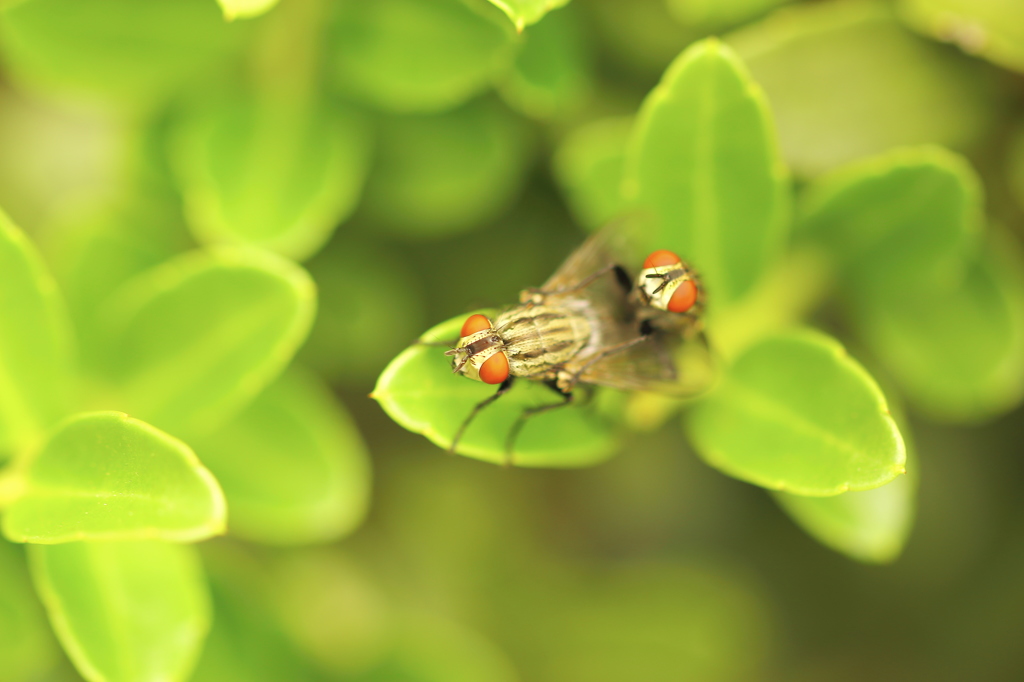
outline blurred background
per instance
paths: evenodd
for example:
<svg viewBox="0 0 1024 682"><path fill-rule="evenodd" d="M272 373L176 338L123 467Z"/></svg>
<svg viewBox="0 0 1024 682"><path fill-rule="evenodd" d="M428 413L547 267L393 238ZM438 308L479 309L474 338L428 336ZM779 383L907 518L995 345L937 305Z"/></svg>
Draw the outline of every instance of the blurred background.
<svg viewBox="0 0 1024 682"><path fill-rule="evenodd" d="M767 94L796 187L845 163L902 145L936 143L964 154L981 175L989 221L1019 242L1024 235L1024 11L1018 0L909 0L902 2L740 0L573 0L522 30L486 0L282 0L263 14L226 21L215 0L0 0L0 205L43 249L77 316L132 274L202 242L254 241L303 263L319 285L319 317L298 359L328 380L356 422L372 458L374 480L370 516L351 536L324 546L278 548L227 538L202 544L217 614L195 680L362 680L380 682L653 682L685 680L1015 680L1024 678L1024 411L1018 406L965 425L906 410L921 467L915 525L901 557L887 565L860 564L818 544L792 523L765 491L723 476L694 457L674 420L659 430L631 437L617 458L589 470L515 470L451 456L393 423L368 396L386 363L432 324L478 307L513 303L522 287L540 284L591 228L613 215L617 199L603 189L616 182L632 117L671 61L695 39L718 34L736 49ZM836 310L826 306L816 317L870 367ZM78 679L56 652L37 679Z"/></svg>

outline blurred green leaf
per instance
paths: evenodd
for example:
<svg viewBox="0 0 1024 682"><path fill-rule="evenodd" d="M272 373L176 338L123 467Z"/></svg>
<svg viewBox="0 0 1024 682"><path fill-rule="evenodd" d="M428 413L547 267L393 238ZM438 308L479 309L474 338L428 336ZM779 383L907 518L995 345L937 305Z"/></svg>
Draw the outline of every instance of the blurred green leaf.
<svg viewBox="0 0 1024 682"><path fill-rule="evenodd" d="M485 98L453 112L436 115L387 118L381 121L378 156L367 185L365 201L368 213L396 230L406 234L439 237L464 231L496 216L508 208L521 190L532 154L530 141L523 123L498 102Z"/></svg>
<svg viewBox="0 0 1024 682"><path fill-rule="evenodd" d="M356 385L361 388L372 383L389 360L404 348L424 326L425 299L422 280L414 276L413 265L396 250L378 248L345 238L337 238L307 266L317 285L319 293L319 306L316 319L308 341L299 352L299 357L330 381ZM380 276L384 262L387 266L386 276Z"/></svg>
<svg viewBox="0 0 1024 682"><path fill-rule="evenodd" d="M518 31L522 31L525 26L538 22L549 12L567 4L570 0L489 0L496 6L502 10L515 25Z"/></svg>
<svg viewBox="0 0 1024 682"><path fill-rule="evenodd" d="M63 423L27 467L24 492L11 504L3 518L3 533L16 542L57 543L86 539L97 540L159 539L190 542L225 532L225 501L219 485L188 446L145 423L114 411L78 414Z"/></svg>
<svg viewBox="0 0 1024 682"><path fill-rule="evenodd" d="M890 8L881 2L859 1L803 4L783 9L727 38L746 62L755 80L763 86L776 117L780 141L786 159L797 174L813 175L855 159L901 145L936 143L959 149L969 148L988 132L993 112L999 110L992 77L982 67L914 36L898 24Z"/></svg>
<svg viewBox="0 0 1024 682"><path fill-rule="evenodd" d="M732 27L750 20L790 1L791 0L665 0L673 16L684 25L707 31L714 31Z"/></svg>
<svg viewBox="0 0 1024 682"><path fill-rule="evenodd" d="M5 682L31 682L44 679L44 674L55 666L59 658L41 607L31 585L22 553L11 544L0 539L0 583L5 589L0 590L0 666Z"/></svg>
<svg viewBox="0 0 1024 682"><path fill-rule="evenodd" d="M963 157L936 147L898 149L848 165L812 184L802 202L802 229L828 247L834 258L844 266L852 290L868 289L874 294L912 282L938 282L963 277L965 255L972 250L982 222L980 181Z"/></svg>
<svg viewBox="0 0 1024 682"><path fill-rule="evenodd" d="M500 95L512 106L526 115L541 119L563 119L579 110L591 93L590 55L584 40L580 16L571 7L554 13L525 32L521 39L522 45L511 69L499 86Z"/></svg>
<svg viewBox="0 0 1024 682"><path fill-rule="evenodd" d="M215 428L244 406L282 371L308 333L315 311L315 288L306 271L293 263L256 250L221 248L184 254L128 282L107 309L109 379L118 393L118 404L171 434L193 437Z"/></svg>
<svg viewBox="0 0 1024 682"><path fill-rule="evenodd" d="M905 471L905 446L876 382L835 340L817 331L801 330L769 337L745 351L727 371L721 385L693 408L686 420L687 430L697 450L708 463L730 475L766 488L813 496L828 496L851 490L866 490L885 484Z"/></svg>
<svg viewBox="0 0 1024 682"><path fill-rule="evenodd" d="M371 2L335 3L335 17L330 41L332 70L336 87L342 92L379 109L401 113L442 111L458 106L488 88L494 75L507 68L511 61L515 44L513 31L500 16L489 17L475 11L461 0L375 0Z"/></svg>
<svg viewBox="0 0 1024 682"><path fill-rule="evenodd" d="M8 67L30 85L72 90L81 94L108 96L122 101L150 105L163 101L196 76L215 68L224 62L241 35L236 28L226 25L215 4L206 0L33 0L6 11L0 18L0 44Z"/></svg>
<svg viewBox="0 0 1024 682"><path fill-rule="evenodd" d="M97 346L103 338L102 322L97 317L103 302L130 278L156 266L187 247L189 243L188 231L173 204L150 195L145 195L107 205L92 211L77 211L50 229L44 249L61 289L65 294L79 343L82 365L92 369L100 352Z"/></svg>
<svg viewBox="0 0 1024 682"><path fill-rule="evenodd" d="M897 290L871 292L851 299L861 335L905 393L914 406L941 420L974 421L1000 414L1018 404L1024 396L1024 262L1014 245L1001 243L969 261L964 273L939 283L911 283Z"/></svg>
<svg viewBox="0 0 1024 682"><path fill-rule="evenodd" d="M902 16L909 25L919 31L936 39L956 44L967 53L981 56L998 65L1019 71L1024 71L1024 4L1016 0L901 0L898 4Z"/></svg>
<svg viewBox="0 0 1024 682"><path fill-rule="evenodd" d="M691 28L685 27L673 19L665 0L587 0L576 5L588 13L589 23L597 38L608 62L618 68L624 68L632 78L646 83L663 72L666 65L691 43L702 36Z"/></svg>
<svg viewBox="0 0 1024 682"><path fill-rule="evenodd" d="M372 395L391 418L410 431L421 434L441 448L448 448L455 433L476 404L493 394L497 388L452 373L450 358L444 357L444 346L413 345L397 356L382 373ZM576 467L593 465L609 457L615 448L607 425L585 407L571 406L538 415L528 420L516 441L511 464L528 467ZM458 445L458 454L495 463L506 463L506 438L512 426L526 408L538 405L557 404L561 399L551 390L534 382L521 380L512 391L481 411L466 430ZM460 315L436 326L425 333L420 340L429 343L454 342L467 315Z"/></svg>
<svg viewBox="0 0 1024 682"><path fill-rule="evenodd" d="M721 302L736 300L749 290L779 251L786 233L790 199L786 171L779 157L770 113L762 94L732 50L711 38L689 48L672 63L658 87L648 95L639 114L626 158L625 194L644 210L652 211L654 221L643 238L650 248L669 248L692 263Z"/></svg>
<svg viewBox="0 0 1024 682"><path fill-rule="evenodd" d="M217 0L224 14L225 19L229 21L239 18L249 18L258 16L265 13L277 5L278 0Z"/></svg>
<svg viewBox="0 0 1024 682"><path fill-rule="evenodd" d="M157 541L131 542L83 542L30 546L30 562L33 578L59 640L81 674L90 682L185 682L190 674L210 624L209 600L200 563L193 547Z"/></svg>
<svg viewBox="0 0 1024 682"><path fill-rule="evenodd" d="M352 532L366 515L370 492L370 466L365 446L347 411L315 377L292 369L272 384L241 413L211 435L195 442L196 451L221 483L231 510L230 533L251 540L282 545L329 541Z"/></svg>
<svg viewBox="0 0 1024 682"><path fill-rule="evenodd" d="M1024 124L1019 125L1010 142L1009 161L1008 159L1009 181L1012 189L1016 197L1018 205L1024 209Z"/></svg>
<svg viewBox="0 0 1024 682"><path fill-rule="evenodd" d="M30 445L41 436L47 427L66 414L70 400L71 338L65 309L54 281L46 270L36 249L6 215L0 212L0 458Z"/></svg>
<svg viewBox="0 0 1024 682"><path fill-rule="evenodd" d="M238 97L197 100L185 115L171 150L192 230L198 240L207 243L247 243L267 248L301 261L319 250L336 228L357 205L367 168L369 151L368 132L364 121L343 109L312 105L307 107L271 98Z"/></svg>
<svg viewBox="0 0 1024 682"><path fill-rule="evenodd" d="M633 117L613 117L598 120L578 127L565 136L557 149L553 160L554 174L576 219L585 226L593 229L604 225L623 210L625 203L622 193L622 186L626 149L633 122Z"/></svg>
<svg viewBox="0 0 1024 682"><path fill-rule="evenodd" d="M774 491L772 495L785 512L810 535L823 544L854 559L868 563L890 563L900 555L911 529L915 510L916 492L918 477L915 469L908 467L908 473L880 487L870 490L852 491L829 497L809 497Z"/></svg>

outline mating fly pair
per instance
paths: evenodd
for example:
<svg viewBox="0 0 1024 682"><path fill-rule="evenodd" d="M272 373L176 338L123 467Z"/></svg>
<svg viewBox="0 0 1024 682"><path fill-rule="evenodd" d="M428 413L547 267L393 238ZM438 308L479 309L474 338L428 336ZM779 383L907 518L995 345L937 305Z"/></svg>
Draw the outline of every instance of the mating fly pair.
<svg viewBox="0 0 1024 682"><path fill-rule="evenodd" d="M697 277L675 253L658 250L648 256L635 280L619 261L623 239L620 231L609 226L582 244L542 287L522 290L519 305L500 313L493 321L477 313L465 320L457 346L445 353L453 358L453 371L475 380L499 386L496 393L476 405L454 435L450 448L452 452L475 415L510 390L516 378L542 382L563 398L561 402L525 409L508 434L505 455L510 462L516 437L528 417L572 403L576 385L605 386L620 389L679 393L673 350L686 338L699 331L704 296Z"/></svg>

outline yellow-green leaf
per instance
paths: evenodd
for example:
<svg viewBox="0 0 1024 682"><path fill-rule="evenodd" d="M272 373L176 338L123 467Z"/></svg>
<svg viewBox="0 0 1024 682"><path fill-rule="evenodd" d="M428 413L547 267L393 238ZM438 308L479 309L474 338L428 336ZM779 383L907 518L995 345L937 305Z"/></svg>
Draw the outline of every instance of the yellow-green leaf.
<svg viewBox="0 0 1024 682"><path fill-rule="evenodd" d="M955 44L969 54L981 56L1000 66L1024 72L1024 5L1017 0L901 0L898 4L904 19L913 28L936 39Z"/></svg>
<svg viewBox="0 0 1024 682"><path fill-rule="evenodd" d="M229 21L240 18L250 18L258 16L267 12L278 4L278 0L217 0L224 14L225 19Z"/></svg>
<svg viewBox="0 0 1024 682"><path fill-rule="evenodd" d="M496 6L502 10L516 26L517 30L522 31L525 26L538 22L546 14L552 10L566 5L570 0L489 0Z"/></svg>

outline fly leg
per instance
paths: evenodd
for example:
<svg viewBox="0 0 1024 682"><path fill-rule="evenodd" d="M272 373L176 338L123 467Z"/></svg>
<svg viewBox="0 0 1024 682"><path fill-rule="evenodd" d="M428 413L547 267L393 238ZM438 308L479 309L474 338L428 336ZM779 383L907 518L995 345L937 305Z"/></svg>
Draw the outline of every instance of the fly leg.
<svg viewBox="0 0 1024 682"><path fill-rule="evenodd" d="M511 389L514 377L509 375L499 386L498 390L493 394L476 405L458 429L453 437L452 442L448 449L449 454L454 454L458 443L467 428L471 422L481 410L494 402Z"/></svg>
<svg viewBox="0 0 1024 682"><path fill-rule="evenodd" d="M505 458L504 466L509 466L513 463L514 449L515 442L527 419L533 416L570 405L574 399L573 393L562 391L554 380L543 382L563 398L562 402L538 406L525 409L511 428L506 439Z"/></svg>

